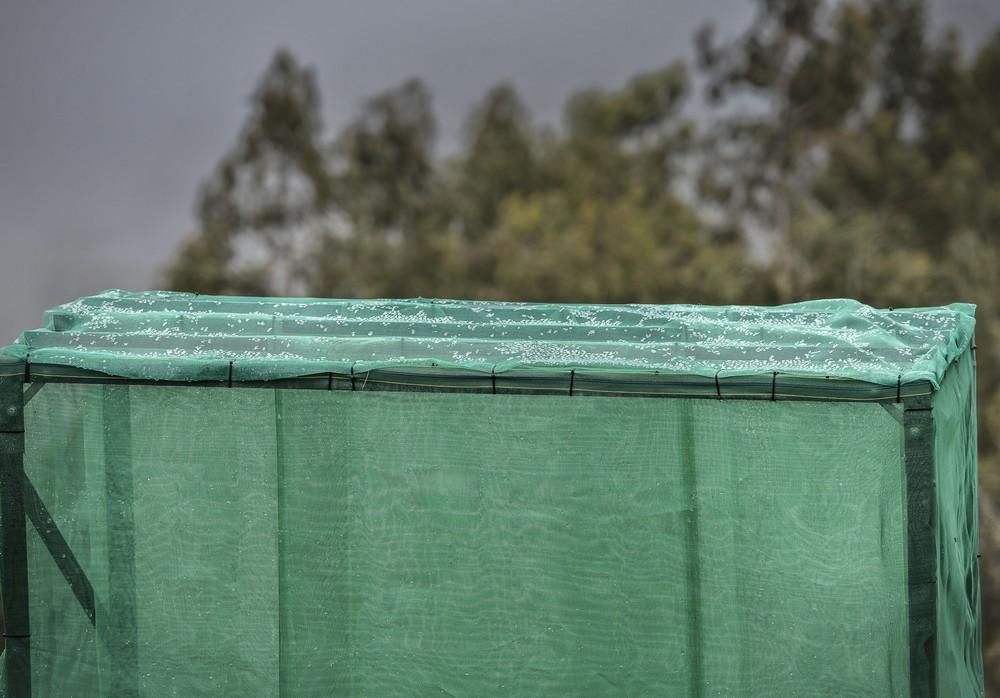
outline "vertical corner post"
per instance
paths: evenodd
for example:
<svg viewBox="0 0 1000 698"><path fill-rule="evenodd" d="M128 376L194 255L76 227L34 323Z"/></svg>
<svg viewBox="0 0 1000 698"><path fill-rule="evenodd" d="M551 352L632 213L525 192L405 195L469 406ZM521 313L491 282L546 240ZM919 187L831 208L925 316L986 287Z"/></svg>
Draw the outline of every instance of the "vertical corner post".
<svg viewBox="0 0 1000 698"><path fill-rule="evenodd" d="M12 698L31 696L31 665L26 522L24 500L24 420L23 375L0 375L0 553L2 560L0 567L0 590L2 594L3 626L5 649L4 661L6 695Z"/></svg>
<svg viewBox="0 0 1000 698"><path fill-rule="evenodd" d="M910 686L911 696L925 698L935 698L937 694L937 488L934 457L935 425L930 395L904 399L903 423L906 524L907 600L909 632Z"/></svg>

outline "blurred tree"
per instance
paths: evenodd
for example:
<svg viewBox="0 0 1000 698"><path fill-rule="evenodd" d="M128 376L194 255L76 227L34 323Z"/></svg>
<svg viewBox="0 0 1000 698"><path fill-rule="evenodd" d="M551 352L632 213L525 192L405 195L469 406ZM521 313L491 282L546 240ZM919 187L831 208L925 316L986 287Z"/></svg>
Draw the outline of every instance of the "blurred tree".
<svg viewBox="0 0 1000 698"><path fill-rule="evenodd" d="M489 90L480 104L475 107L465 126L463 150L445 166L448 187L443 194L451 199L439 208L447 215L442 228L451 232L443 241L443 248L450 250L453 269L445 283L436 285L440 293L476 297L490 296L497 285L497 249L493 238L502 203L514 194L526 195L543 186L538 139L532 129L528 110L512 86L501 83Z"/></svg>
<svg viewBox="0 0 1000 698"><path fill-rule="evenodd" d="M335 183L336 211L327 216L325 230L318 236L316 252L305 276L310 292L318 295L353 296L411 295L421 287L426 249L424 234L438 177L433 156L433 145L436 128L429 91L419 80L409 80L400 86L368 100L358 117L348 125L329 147L331 175Z"/></svg>
<svg viewBox="0 0 1000 698"><path fill-rule="evenodd" d="M409 80L398 88L370 99L359 117L346 127L335 144L345 212L357 226L372 230L403 232L418 218L427 198L434 169L432 146L436 128L429 90L418 80Z"/></svg>
<svg viewBox="0 0 1000 698"><path fill-rule="evenodd" d="M733 241L711 240L695 211L677 197L675 178L692 144L692 126L678 114L687 90L686 71L679 65L635 77L620 91L587 90L571 97L566 109L567 136L548 143L539 166L544 175L542 186L530 193L521 192L507 199L501 210L496 230L497 286L494 294L501 297L606 302L664 302L670 300L720 301L737 299L746 286L741 246Z"/></svg>
<svg viewBox="0 0 1000 698"><path fill-rule="evenodd" d="M738 299L747 270L739 240L711 237L693 209L674 193L676 176L693 143L691 124L678 116L687 90L686 72L680 64L635 77L620 91L587 90L573 97L567 107L565 131L544 133L532 128L527 110L512 87L502 84L490 90L468 120L463 150L444 164L434 158L435 121L427 88L415 79L367 101L359 115L328 143L322 137L314 77L285 52L279 52L256 89L251 114L236 148L224 158L200 195L200 230L186 243L167 275L170 286L209 292L304 293L340 296L441 295L661 301Z"/></svg>
<svg viewBox="0 0 1000 698"><path fill-rule="evenodd" d="M197 208L200 229L183 245L177 259L166 272L170 286L216 293L304 292L302 262L303 250L314 241L310 225L317 214L331 205L332 183L322 142L319 95L312 70L302 68L286 50L278 51L252 96L251 113L235 147L222 158L213 176L202 187Z"/></svg>
<svg viewBox="0 0 1000 698"><path fill-rule="evenodd" d="M480 104L474 110L466 126L464 151L456 163L454 188L458 199L458 219L462 230L471 241L481 237L495 225L501 204L505 198L514 193L527 193L540 185L535 144L527 108L513 87L508 84L501 84L491 89Z"/></svg>

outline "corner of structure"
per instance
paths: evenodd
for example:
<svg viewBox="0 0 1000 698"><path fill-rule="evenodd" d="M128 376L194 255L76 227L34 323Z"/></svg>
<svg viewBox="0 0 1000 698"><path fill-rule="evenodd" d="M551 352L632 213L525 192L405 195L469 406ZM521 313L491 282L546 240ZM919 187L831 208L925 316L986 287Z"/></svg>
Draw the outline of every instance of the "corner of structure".
<svg viewBox="0 0 1000 698"><path fill-rule="evenodd" d="M31 662L28 594L26 522L23 495L24 415L23 374L0 375L0 588L2 599L6 694L12 698L20 698L31 695Z"/></svg>

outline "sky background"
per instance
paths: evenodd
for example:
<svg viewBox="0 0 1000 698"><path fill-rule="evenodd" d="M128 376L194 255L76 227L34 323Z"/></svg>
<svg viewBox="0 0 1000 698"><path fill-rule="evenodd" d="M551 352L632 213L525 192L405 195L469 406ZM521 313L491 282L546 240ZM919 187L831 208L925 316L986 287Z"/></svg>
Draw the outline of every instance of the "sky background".
<svg viewBox="0 0 1000 698"><path fill-rule="evenodd" d="M25 328L39 326L44 308L107 288L145 289L159 285L159 273L194 224L193 208L197 187L233 142L248 110L248 95L276 48L285 46L318 73L328 134L337 131L367 97L417 75L430 85L439 122L441 150L455 145L465 116L490 85L507 79L515 84L539 121L557 123L564 97L583 86L616 86L634 73L692 57L692 34L706 21L714 21L725 37L744 28L754 12L750 0L665 1L421 0L334 2L180 1L164 2L91 0L86 3L0 0L0 346ZM995 0L938 0L932 4L936 24L955 23L968 41L979 41L1000 22L1000 3Z"/></svg>

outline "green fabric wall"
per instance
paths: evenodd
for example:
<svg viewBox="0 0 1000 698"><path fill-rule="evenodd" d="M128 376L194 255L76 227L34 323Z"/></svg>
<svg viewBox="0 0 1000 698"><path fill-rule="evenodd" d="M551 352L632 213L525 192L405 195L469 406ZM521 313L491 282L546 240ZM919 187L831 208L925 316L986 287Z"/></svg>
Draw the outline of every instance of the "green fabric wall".
<svg viewBox="0 0 1000 698"><path fill-rule="evenodd" d="M28 405L26 470L88 573L104 610L94 631L36 537L30 541L35 687L38 695L111 695L130 682L140 695L684 695L887 695L906 691L908 672L903 456L898 408L879 404L198 388L69 386L46 385ZM134 536L135 676L124 676L114 640L129 636L113 606L131 587L108 567ZM105 463L131 463L131 528L109 495ZM122 390L127 394L128 430L121 427Z"/></svg>
<svg viewBox="0 0 1000 698"><path fill-rule="evenodd" d="M978 533L975 366L974 353L967 350L953 365L933 400L935 427L935 458L938 500L937 539L939 543L937 570L937 593L939 695L974 696L983 694L983 679L978 548Z"/></svg>

